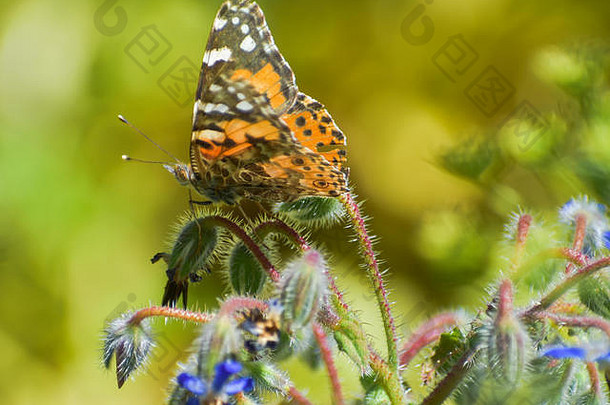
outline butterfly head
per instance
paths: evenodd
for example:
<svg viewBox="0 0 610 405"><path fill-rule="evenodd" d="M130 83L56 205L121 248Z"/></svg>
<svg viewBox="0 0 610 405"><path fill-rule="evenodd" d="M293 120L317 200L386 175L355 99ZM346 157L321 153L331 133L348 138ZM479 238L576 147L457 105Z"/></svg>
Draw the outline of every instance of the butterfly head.
<svg viewBox="0 0 610 405"><path fill-rule="evenodd" d="M188 186L191 182L193 175L193 173L189 165L182 163L178 163L173 165L165 164L164 168L174 175L174 176L180 184L184 186Z"/></svg>

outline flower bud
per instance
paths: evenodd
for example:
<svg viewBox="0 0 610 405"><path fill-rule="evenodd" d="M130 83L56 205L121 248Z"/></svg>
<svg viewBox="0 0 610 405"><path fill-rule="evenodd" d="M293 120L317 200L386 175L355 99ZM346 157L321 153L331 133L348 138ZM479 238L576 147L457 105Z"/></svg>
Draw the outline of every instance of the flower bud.
<svg viewBox="0 0 610 405"><path fill-rule="evenodd" d="M582 280L578 285L578 293L580 302L596 314L601 316L606 319L610 318L610 283L606 279L594 277L590 277Z"/></svg>
<svg viewBox="0 0 610 405"><path fill-rule="evenodd" d="M203 375L213 375L215 365L238 352L241 348L241 332L232 316L218 316L215 320L203 326L203 329L200 336L197 363L201 369L208 371Z"/></svg>
<svg viewBox="0 0 610 405"><path fill-rule="evenodd" d="M391 403L390 399L384 389L380 385L376 379L374 375L367 375L362 377L361 378L361 382L366 391L363 402L364 405L382 405Z"/></svg>
<svg viewBox="0 0 610 405"><path fill-rule="evenodd" d="M182 294L184 307L186 307L187 301L188 286L189 282L192 278L196 278L199 272L206 270L206 266L211 258L218 241L218 233L216 227L203 217L187 223L179 232L174 242L171 254L167 255L164 258L167 263L168 267L167 273L168 279L162 301L162 305L168 304L174 307L176 302ZM153 262L162 256L156 255Z"/></svg>
<svg viewBox="0 0 610 405"><path fill-rule="evenodd" d="M491 369L495 374L497 378L505 380L511 383L517 382L524 371L527 360L527 348L532 347L528 343L528 336L523 327L513 312L513 300L512 285L509 280L504 280L500 287L498 306L493 324L489 326L490 331L487 343L489 365Z"/></svg>
<svg viewBox="0 0 610 405"><path fill-rule="evenodd" d="M131 313L126 313L108 324L104 331L103 363L106 368L109 368L113 355L115 355L116 361L116 371L118 388L121 388L129 376L143 365L146 361L151 350L154 345L152 337L152 331L147 319L137 323L130 323Z"/></svg>
<svg viewBox="0 0 610 405"><path fill-rule="evenodd" d="M325 299L327 292L327 285L326 264L321 254L314 250L308 250L301 257L290 263L284 271L282 275L280 290L280 302L283 308L282 317L282 324L290 331L294 331L303 327L311 322Z"/></svg>
<svg viewBox="0 0 610 405"><path fill-rule="evenodd" d="M282 203L277 205L273 211L282 213L299 223L303 223L309 226L329 226L337 222L343 215L343 208L341 203L337 198L315 197L306 197L293 202Z"/></svg>
<svg viewBox="0 0 610 405"><path fill-rule="evenodd" d="M267 274L247 247L242 242L238 242L234 247L229 257L228 270L230 283L235 294L257 296L262 292L267 280Z"/></svg>

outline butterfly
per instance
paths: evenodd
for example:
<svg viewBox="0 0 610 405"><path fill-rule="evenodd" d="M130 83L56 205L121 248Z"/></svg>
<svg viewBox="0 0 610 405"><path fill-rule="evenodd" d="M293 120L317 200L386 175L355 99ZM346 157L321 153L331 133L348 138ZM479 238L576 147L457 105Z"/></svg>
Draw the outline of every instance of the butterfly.
<svg viewBox="0 0 610 405"><path fill-rule="evenodd" d="M165 165L181 184L192 188L209 202L222 202L232 205L244 198L261 202L287 202L310 196L337 197L347 192L346 139L322 104L299 91L292 70L277 48L260 7L251 0L229 0L222 5L214 21L204 54L194 105L189 164Z"/></svg>

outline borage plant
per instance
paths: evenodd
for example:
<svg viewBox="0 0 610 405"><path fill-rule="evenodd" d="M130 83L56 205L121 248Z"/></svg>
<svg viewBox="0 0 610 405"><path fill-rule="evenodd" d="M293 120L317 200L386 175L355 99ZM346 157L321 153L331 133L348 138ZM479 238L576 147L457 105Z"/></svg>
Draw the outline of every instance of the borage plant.
<svg viewBox="0 0 610 405"><path fill-rule="evenodd" d="M271 393L300 404L310 404L277 362L301 354L316 345L329 377L333 404L346 404L334 359L341 352L360 370L363 392L359 404L441 404L452 394L458 404L532 403L563 403L606 404L607 387L603 377L610 357L610 281L601 270L610 266L610 256L602 256L610 247L610 227L604 206L584 198L572 200L561 208L557 224L548 225L526 213L516 213L506 228L506 239L499 248L510 253L486 307L469 318L463 313L442 313L427 321L410 336L398 340L387 295L359 208L348 195L340 200L310 198L277 206L276 216L245 226L220 211L199 210L195 219L186 220L177 233L171 253L156 254L168 264L164 301L172 305L181 297L185 306L189 286L213 259L220 258L231 293L221 299L219 309L213 312L195 312L168 306L154 306L127 313L112 321L105 330L104 361L108 368L115 355L118 386L145 363L154 345L150 317L162 317L203 324L188 362L179 365L169 397L169 404L268 403ZM338 288L322 253L298 233L310 222L339 220L345 212L349 216L365 259L365 269L376 294L386 333L387 357L380 355L365 333L363 325ZM421 376L432 389L422 399L411 393L401 374L417 360L425 371ZM282 266L273 251L279 239L295 247L294 257ZM571 233L573 241L566 246L561 242ZM542 297L529 303L532 294Z"/></svg>
<svg viewBox="0 0 610 405"><path fill-rule="evenodd" d="M478 313L450 312L434 316L408 336L398 336L386 287L360 207L346 187L345 138L323 106L297 90L292 72L275 47L259 7L247 0L225 2L215 21L206 52L195 107L190 165L167 166L177 179L212 202L236 203L241 197L274 205L274 214L239 220L219 208L206 207L189 210L175 232L171 249L152 258L167 264L167 279L161 305L122 314L105 327L103 362L109 368L114 357L119 388L147 362L155 343L151 320L154 316L202 325L188 360L178 366L169 391L168 404L259 404L286 401L301 404L311 403L279 364L289 357L318 357L327 369L332 404L441 404L451 397L457 404L606 404L610 357L610 281L602 270L610 266L610 229L605 206L581 196L560 208L558 221L542 221L542 215L521 211L513 215L496 256L508 258L495 264L499 279L489 287L484 306ZM366 333L363 324L337 284L322 250L314 247L307 234L315 227L341 222L347 218L358 242L370 288L375 295L385 333L385 355ZM187 311L189 287L215 262L231 292L219 298L219 308L212 312ZM357 400L346 400L334 359L341 354L358 369L362 390ZM422 381L404 381L406 369L421 366ZM279 254L284 244L294 247L289 258ZM305 361L305 367L314 367L315 361ZM184 309L175 308L180 300ZM424 384L427 388L409 389Z"/></svg>

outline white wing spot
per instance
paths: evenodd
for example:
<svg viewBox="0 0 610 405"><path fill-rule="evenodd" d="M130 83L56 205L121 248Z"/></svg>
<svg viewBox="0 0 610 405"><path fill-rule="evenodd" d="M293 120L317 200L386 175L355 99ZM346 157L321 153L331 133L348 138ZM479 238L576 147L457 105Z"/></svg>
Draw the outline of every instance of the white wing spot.
<svg viewBox="0 0 610 405"><path fill-rule="evenodd" d="M222 88L223 87L216 84L211 84L209 88L210 91L215 92L220 91Z"/></svg>
<svg viewBox="0 0 610 405"><path fill-rule="evenodd" d="M233 17L231 21L232 21L233 25L235 25L239 24L240 20L238 17Z"/></svg>
<svg viewBox="0 0 610 405"><path fill-rule="evenodd" d="M228 86L227 90L231 93L234 93L235 91L235 87L231 86Z"/></svg>
<svg viewBox="0 0 610 405"><path fill-rule="evenodd" d="M211 103L206 103L204 106L203 111L206 113L215 112L224 113L228 111L229 109L230 108L226 105L221 103L217 104Z"/></svg>
<svg viewBox="0 0 610 405"><path fill-rule="evenodd" d="M242 93L238 93L237 96L238 99L241 100L245 99L245 95Z"/></svg>
<svg viewBox="0 0 610 405"><path fill-rule="evenodd" d="M212 110L215 106L215 104L211 103L206 103L204 106L203 111L206 113L208 113L212 111Z"/></svg>
<svg viewBox="0 0 610 405"><path fill-rule="evenodd" d="M250 30L249 26L246 24L242 24L240 28L242 33L244 34L248 34Z"/></svg>
<svg viewBox="0 0 610 405"><path fill-rule="evenodd" d="M223 48L207 50L204 54L203 63L208 66L213 66L216 62L223 61L230 61L232 54L231 50L227 47L221 47Z"/></svg>
<svg viewBox="0 0 610 405"><path fill-rule="evenodd" d="M220 17L217 17L214 22L213 25L214 30L219 31L223 29L227 22L227 20Z"/></svg>
<svg viewBox="0 0 610 405"><path fill-rule="evenodd" d="M256 48L256 43L249 34L242 41L240 45L241 49L246 52L250 52Z"/></svg>
<svg viewBox="0 0 610 405"><path fill-rule="evenodd" d="M252 104L246 101L241 101L236 105L237 109L238 109L244 112L248 112L252 110L253 108Z"/></svg>
<svg viewBox="0 0 610 405"><path fill-rule="evenodd" d="M228 111L229 109L230 108L226 105L221 103L217 104L216 104L213 110L213 111L221 113L224 113Z"/></svg>

